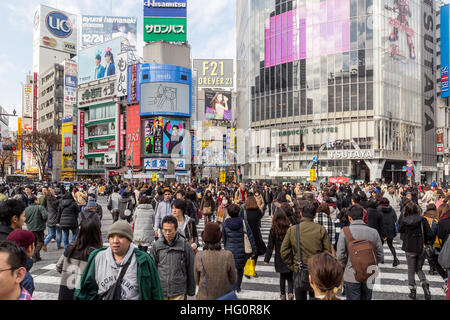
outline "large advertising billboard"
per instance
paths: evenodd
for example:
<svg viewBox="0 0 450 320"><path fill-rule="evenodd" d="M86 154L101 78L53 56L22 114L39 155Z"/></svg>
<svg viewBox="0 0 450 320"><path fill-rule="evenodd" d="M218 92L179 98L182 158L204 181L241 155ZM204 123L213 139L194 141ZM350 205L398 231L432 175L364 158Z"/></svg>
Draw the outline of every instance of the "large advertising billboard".
<svg viewBox="0 0 450 320"><path fill-rule="evenodd" d="M144 0L144 17L172 17L187 18L187 0Z"/></svg>
<svg viewBox="0 0 450 320"><path fill-rule="evenodd" d="M98 16L84 15L82 17L82 36L81 43L82 49L98 45L104 42L107 42L114 39L122 37L128 40L133 50L136 50L137 42L137 17Z"/></svg>
<svg viewBox="0 0 450 320"><path fill-rule="evenodd" d="M153 41L181 42L187 42L187 18L152 18L144 17L144 41L148 42Z"/></svg>
<svg viewBox="0 0 450 320"><path fill-rule="evenodd" d="M73 14L68 13L49 7L42 5L40 5L34 16L34 41L36 46L39 42L39 46L72 54L77 54L77 16Z"/></svg>
<svg viewBox="0 0 450 320"><path fill-rule="evenodd" d="M23 109L22 114L24 118L32 118L33 116L33 85L31 84L27 84L23 86Z"/></svg>
<svg viewBox="0 0 450 320"><path fill-rule="evenodd" d="M450 5L446 4L439 9L441 9L440 36L441 42L440 46L441 50L441 97L445 98L450 97L449 82L450 53Z"/></svg>
<svg viewBox="0 0 450 320"><path fill-rule="evenodd" d="M141 123L139 113L139 106L137 105L127 107L127 121L126 150L127 160L129 155L133 157L133 166L141 166L141 136L140 131Z"/></svg>
<svg viewBox="0 0 450 320"><path fill-rule="evenodd" d="M62 120L62 145L63 149L62 160L62 171L69 170L73 170L73 151L72 147L73 137L73 127L72 118L66 118Z"/></svg>
<svg viewBox="0 0 450 320"><path fill-rule="evenodd" d="M191 70L177 66L154 64L142 64L136 80L140 105L140 112L141 116L160 116L162 115L191 117Z"/></svg>
<svg viewBox="0 0 450 320"><path fill-rule="evenodd" d="M155 155L168 155L174 157L182 156L185 155L185 143L186 125L186 121L162 118L156 118L152 119L147 119L143 121L144 135L144 156Z"/></svg>
<svg viewBox="0 0 450 320"><path fill-rule="evenodd" d="M228 121L232 120L232 99L231 92L221 91L205 90L205 118L209 120L228 120Z"/></svg>
<svg viewBox="0 0 450 320"><path fill-rule="evenodd" d="M265 21L265 68L269 67L316 56L323 56L341 53L350 51L350 1L346 0L326 0L320 2L320 6L316 6L309 8L300 8L288 11L271 17ZM318 51L313 41L315 39L320 39L320 48ZM316 28L309 25L313 21L318 21L319 17L322 22L317 24Z"/></svg>
<svg viewBox="0 0 450 320"><path fill-rule="evenodd" d="M233 78L234 80L234 60L230 59L195 59L193 62L193 69L197 70L198 74L198 88L232 88L234 85Z"/></svg>
<svg viewBox="0 0 450 320"><path fill-rule="evenodd" d="M117 58L117 55L121 53L121 39L115 39L84 50L80 51L78 57L78 76L79 84L116 75L116 67L115 62Z"/></svg>
<svg viewBox="0 0 450 320"><path fill-rule="evenodd" d="M69 117L73 116L73 105L77 103L77 86L78 82L77 78L78 70L76 62L66 60L64 63L64 117Z"/></svg>

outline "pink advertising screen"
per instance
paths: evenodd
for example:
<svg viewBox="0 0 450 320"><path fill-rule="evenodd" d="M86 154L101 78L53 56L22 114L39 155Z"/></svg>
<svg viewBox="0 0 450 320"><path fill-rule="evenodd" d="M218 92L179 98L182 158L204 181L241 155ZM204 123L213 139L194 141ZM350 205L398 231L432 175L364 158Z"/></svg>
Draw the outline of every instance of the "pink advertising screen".
<svg viewBox="0 0 450 320"><path fill-rule="evenodd" d="M341 53L350 51L350 9L349 0L328 0L315 7L309 9L305 7L296 9L271 17L265 21L265 66L268 67L312 57ZM312 21L321 21L313 26Z"/></svg>

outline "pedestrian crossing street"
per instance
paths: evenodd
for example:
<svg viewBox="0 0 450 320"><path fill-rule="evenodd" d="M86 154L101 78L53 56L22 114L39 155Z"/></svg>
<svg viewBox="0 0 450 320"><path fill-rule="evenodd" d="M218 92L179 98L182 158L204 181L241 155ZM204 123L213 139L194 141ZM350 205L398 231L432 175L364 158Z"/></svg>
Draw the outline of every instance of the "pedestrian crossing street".
<svg viewBox="0 0 450 320"><path fill-rule="evenodd" d="M396 267L392 267L393 257L386 243L384 247L385 263L380 265L379 275L376 280L373 290L373 300L409 300L408 294L409 294L406 259L405 254L401 249L401 241L398 236L394 244L400 264ZM244 276L241 288L242 290L238 295L239 299L246 300L280 300L279 283L279 275L275 272L274 263L274 253L270 262L268 265L264 265L264 257L260 256L256 266L257 278L248 279ZM31 271L34 279L36 290L32 297L37 300L57 300L58 296L60 276L55 269L56 264L50 264L38 270ZM442 289L443 281L439 275L433 276L429 275L429 266L427 260L423 268L430 285L432 300L445 300L445 295ZM261 226L261 230L264 241L267 243L271 225L271 218L266 214L262 220ZM417 300L424 300L423 292L419 280L416 274L417 292ZM204 225L202 220L198 226L198 233L200 235Z"/></svg>

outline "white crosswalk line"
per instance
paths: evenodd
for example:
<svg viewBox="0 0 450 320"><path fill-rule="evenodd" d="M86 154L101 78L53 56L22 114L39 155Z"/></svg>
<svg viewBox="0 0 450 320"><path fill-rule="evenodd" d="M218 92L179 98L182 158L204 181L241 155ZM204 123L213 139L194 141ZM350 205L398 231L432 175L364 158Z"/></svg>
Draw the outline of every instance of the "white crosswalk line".
<svg viewBox="0 0 450 320"><path fill-rule="evenodd" d="M58 293L54 293L44 292L35 291L33 294L33 300L58 300Z"/></svg>
<svg viewBox="0 0 450 320"><path fill-rule="evenodd" d="M44 284L59 285L60 283L60 277L55 276L51 276L41 275L42 276L37 276L33 278L35 284L39 283L40 284Z"/></svg>

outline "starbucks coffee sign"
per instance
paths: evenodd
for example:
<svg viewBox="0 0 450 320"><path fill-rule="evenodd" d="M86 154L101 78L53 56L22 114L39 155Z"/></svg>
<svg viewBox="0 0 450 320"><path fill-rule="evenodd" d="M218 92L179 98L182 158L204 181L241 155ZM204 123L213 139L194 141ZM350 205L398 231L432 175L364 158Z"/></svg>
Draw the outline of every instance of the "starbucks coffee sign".
<svg viewBox="0 0 450 320"><path fill-rule="evenodd" d="M273 137L280 136L302 135L305 135L312 131L313 134L330 133L337 133L338 131L338 127L329 127L325 128L312 128L296 129L288 130L273 132L272 135Z"/></svg>
<svg viewBox="0 0 450 320"><path fill-rule="evenodd" d="M375 158L375 154L374 150L339 150L335 151L328 151L328 158L332 160L343 160L362 159L371 159Z"/></svg>

